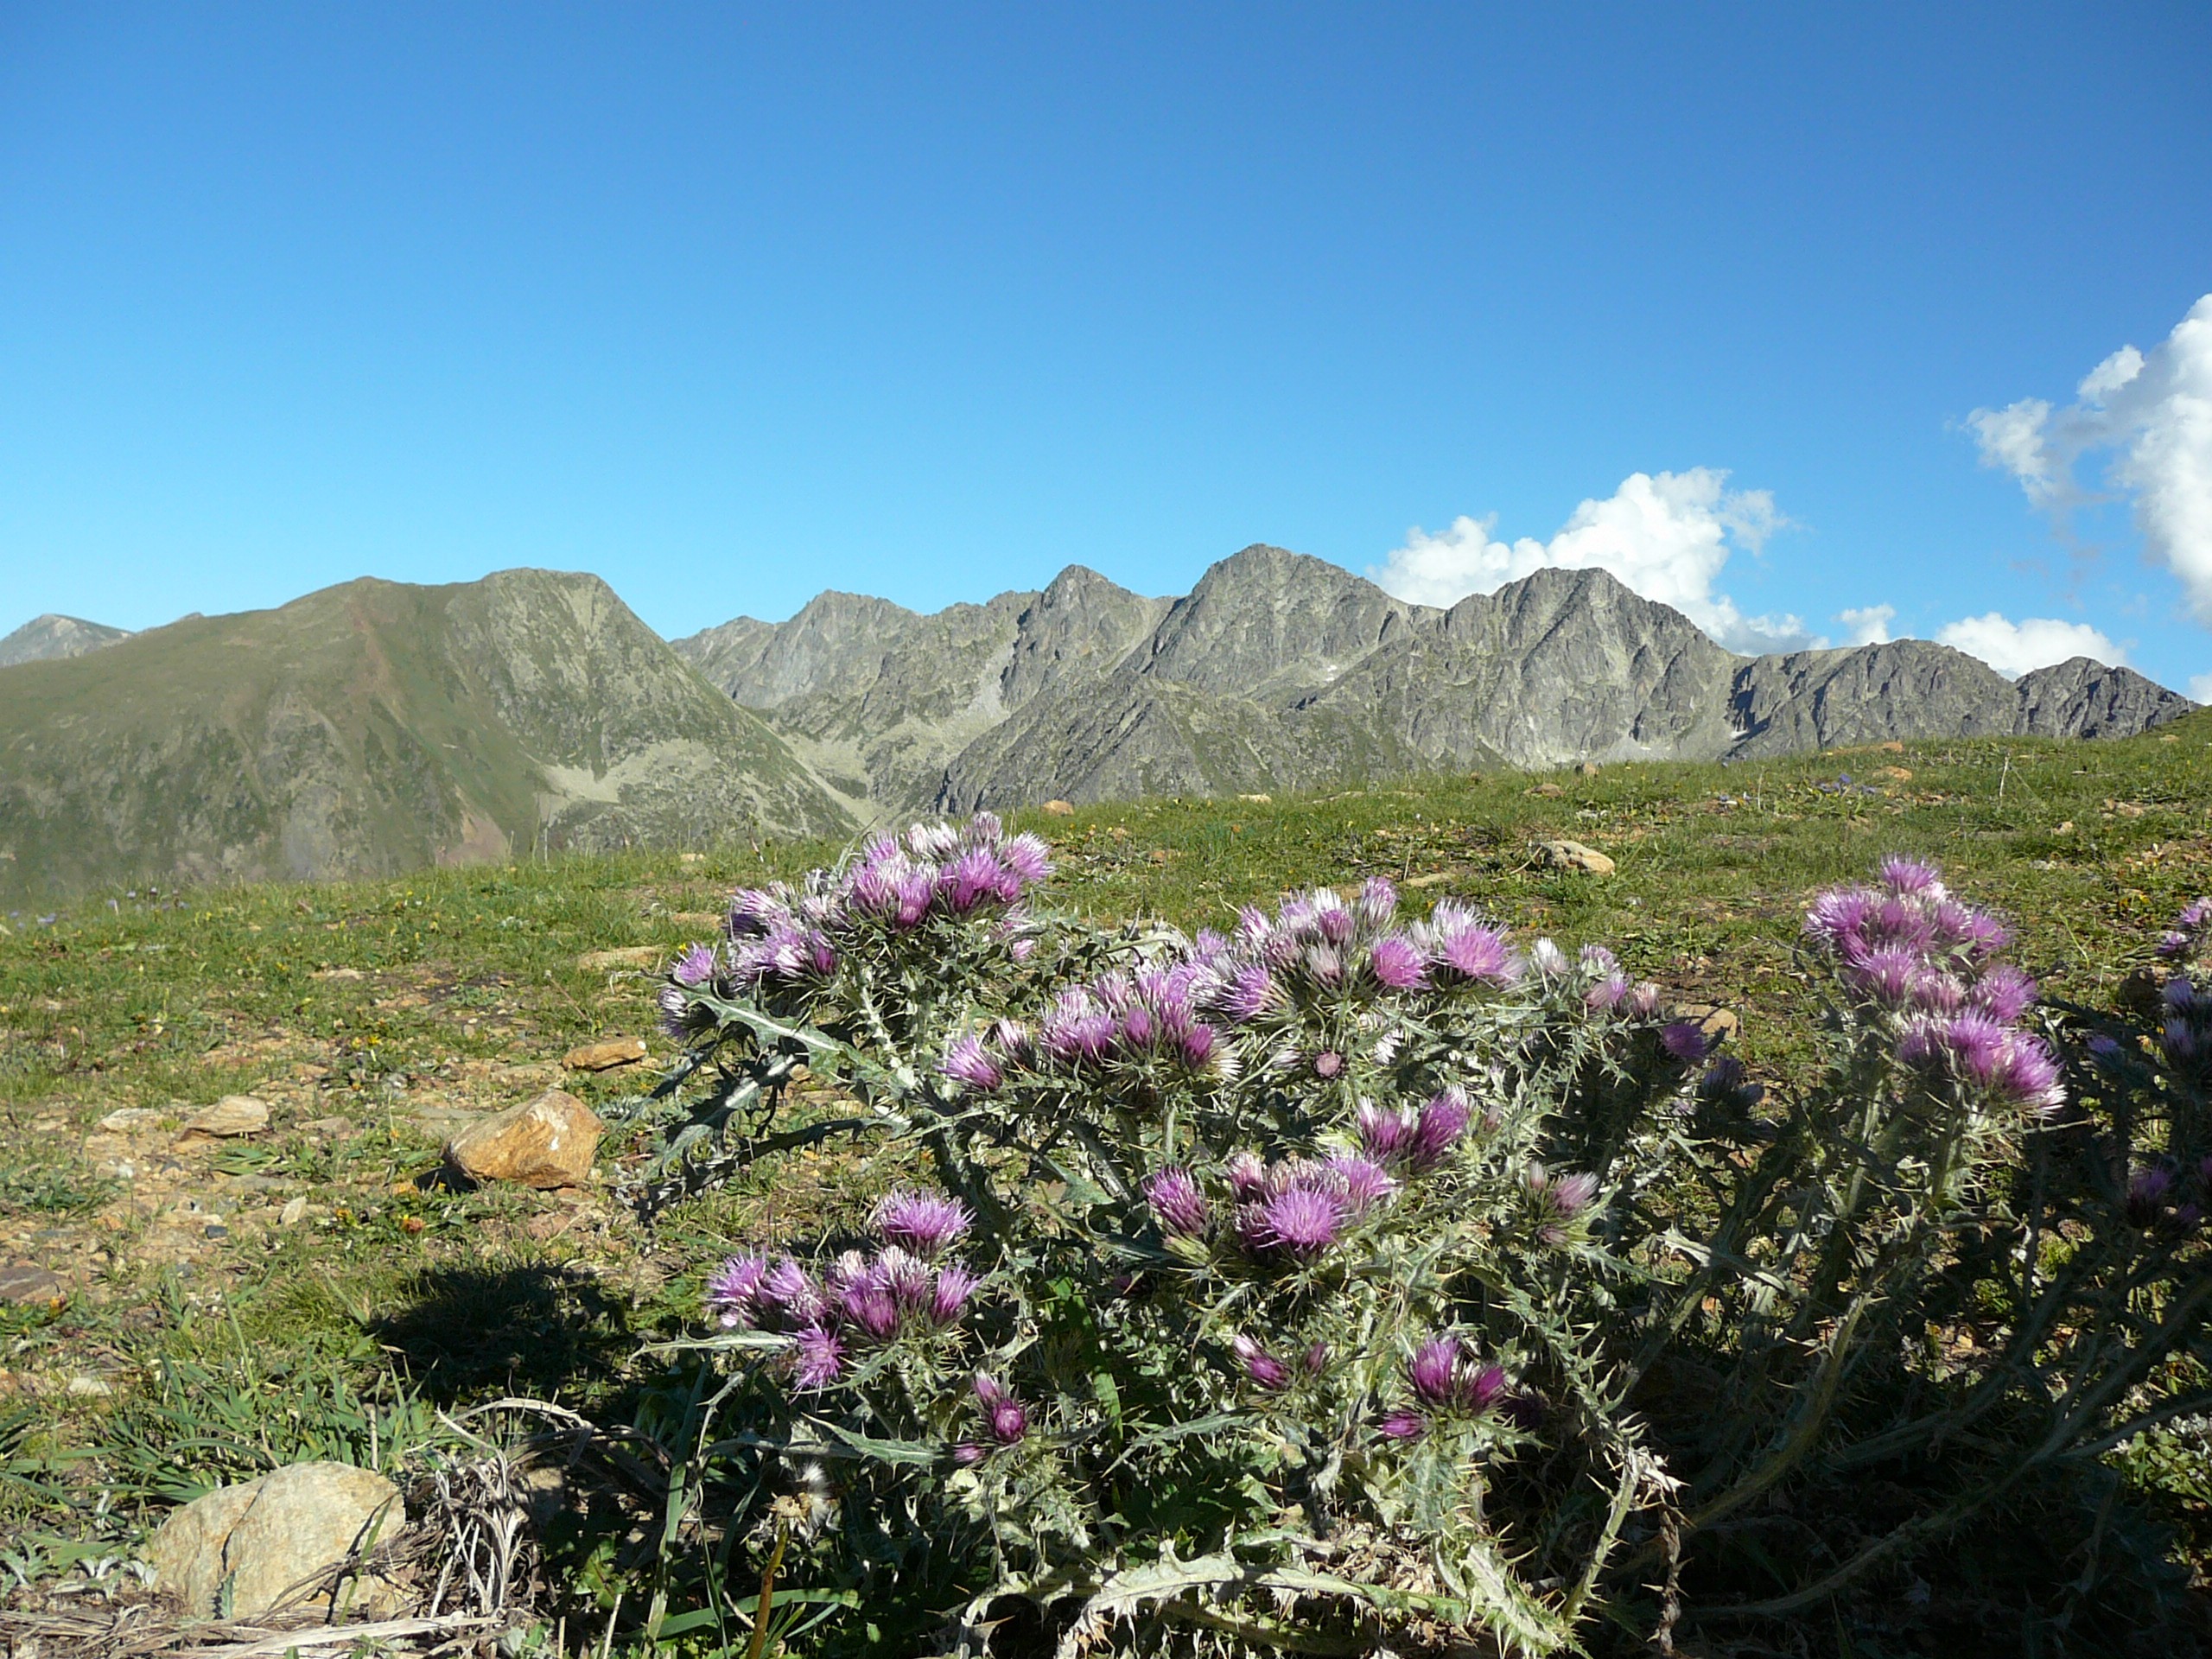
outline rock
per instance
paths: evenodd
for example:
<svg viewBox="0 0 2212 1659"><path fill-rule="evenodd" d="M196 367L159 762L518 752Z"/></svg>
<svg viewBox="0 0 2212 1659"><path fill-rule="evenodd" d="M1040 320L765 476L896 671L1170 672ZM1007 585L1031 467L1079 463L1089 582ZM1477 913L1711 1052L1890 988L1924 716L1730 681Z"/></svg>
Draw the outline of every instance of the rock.
<svg viewBox="0 0 2212 1659"><path fill-rule="evenodd" d="M569 1069L598 1071L643 1062L647 1058L646 1046L642 1039L617 1039L582 1046L570 1050L563 1057L563 1065Z"/></svg>
<svg viewBox="0 0 2212 1659"><path fill-rule="evenodd" d="M1580 842L1570 840L1557 840L1541 842L1541 851L1546 862L1554 868L1579 870L1591 874L1609 875L1616 872L1615 861L1609 856Z"/></svg>
<svg viewBox="0 0 2212 1659"><path fill-rule="evenodd" d="M1555 798L1563 796L1565 791L1561 786L1554 783L1545 782L1535 785L1524 792L1530 796L1548 798Z"/></svg>
<svg viewBox="0 0 2212 1659"><path fill-rule="evenodd" d="M1454 872L1434 872L1408 878L1398 884L1402 890L1415 891L1446 883L1452 880Z"/></svg>
<svg viewBox="0 0 2212 1659"><path fill-rule="evenodd" d="M113 1395L114 1389L104 1379L92 1375L79 1375L70 1377L65 1391L71 1397L105 1398Z"/></svg>
<svg viewBox="0 0 2212 1659"><path fill-rule="evenodd" d="M1064 817L1075 816L1076 807L1067 800L1056 798L1045 802L1039 810L1047 816Z"/></svg>
<svg viewBox="0 0 2212 1659"><path fill-rule="evenodd" d="M1238 800L1249 804L1272 804L1271 795L1264 792L1239 794Z"/></svg>
<svg viewBox="0 0 2212 1659"><path fill-rule="evenodd" d="M581 1185L588 1178L604 1125L575 1095L553 1088L527 1103L489 1116L455 1136L444 1149L448 1162L460 1173L479 1181L507 1180L542 1188Z"/></svg>
<svg viewBox="0 0 2212 1659"><path fill-rule="evenodd" d="M333 1139L344 1139L358 1133L358 1126L350 1120L339 1116L327 1116L309 1121L301 1127L308 1134L321 1137Z"/></svg>
<svg viewBox="0 0 2212 1659"><path fill-rule="evenodd" d="M297 1224L306 1217L309 1203L305 1196L296 1196L285 1203L279 1212L278 1225L283 1228L289 1228Z"/></svg>
<svg viewBox="0 0 2212 1659"><path fill-rule="evenodd" d="M186 1119L180 1140L180 1145L208 1140L239 1138L262 1133L269 1128L270 1116L267 1104L251 1096L227 1096Z"/></svg>
<svg viewBox="0 0 2212 1659"><path fill-rule="evenodd" d="M686 851L679 854L679 862L684 865L692 865L704 861L707 856L704 853L695 851Z"/></svg>
<svg viewBox="0 0 2212 1659"><path fill-rule="evenodd" d="M0 1267L0 1300L19 1304L55 1303L67 1294L65 1282L50 1269L30 1263L16 1263Z"/></svg>
<svg viewBox="0 0 2212 1659"><path fill-rule="evenodd" d="M646 967L657 965L666 953L662 948L654 944L601 950L583 954L576 959L576 967L588 971L598 971L626 967Z"/></svg>
<svg viewBox="0 0 2212 1659"><path fill-rule="evenodd" d="M111 1112L99 1122L98 1129L113 1134L131 1135L147 1133L159 1128L172 1114L162 1109L144 1108L125 1108Z"/></svg>
<svg viewBox="0 0 2212 1659"><path fill-rule="evenodd" d="M256 1479L210 1491L171 1516L151 1540L148 1552L157 1586L176 1593L194 1617L217 1616L227 1583L230 1617L248 1618L276 1608L302 1584L345 1560L352 1552L394 1539L407 1524L404 1501L391 1484L372 1471L334 1462L293 1464ZM381 1610L397 1599L394 1587L373 1580L341 1589L340 1605Z"/></svg>
<svg viewBox="0 0 2212 1659"><path fill-rule="evenodd" d="M1910 770L1900 766L1890 765L1878 768L1876 775L1896 781L1910 781L1914 775Z"/></svg>
<svg viewBox="0 0 2212 1659"><path fill-rule="evenodd" d="M1599 764L1593 761L1586 760L1577 764L1574 770L1579 776L1592 777L1599 775L1601 769Z"/></svg>
<svg viewBox="0 0 2212 1659"><path fill-rule="evenodd" d="M1899 753L1904 753L1904 746L1902 741L1893 740L1883 742L1876 746L1879 752Z"/></svg>
<svg viewBox="0 0 2212 1659"><path fill-rule="evenodd" d="M1710 1042L1714 1044L1736 1037L1741 1022L1737 1014L1732 1010L1709 1004L1686 1004L1675 1008L1675 1017L1695 1022Z"/></svg>
<svg viewBox="0 0 2212 1659"><path fill-rule="evenodd" d="M334 982L359 982L365 977L361 970L352 967L336 967L319 969L311 973L310 977L315 981Z"/></svg>

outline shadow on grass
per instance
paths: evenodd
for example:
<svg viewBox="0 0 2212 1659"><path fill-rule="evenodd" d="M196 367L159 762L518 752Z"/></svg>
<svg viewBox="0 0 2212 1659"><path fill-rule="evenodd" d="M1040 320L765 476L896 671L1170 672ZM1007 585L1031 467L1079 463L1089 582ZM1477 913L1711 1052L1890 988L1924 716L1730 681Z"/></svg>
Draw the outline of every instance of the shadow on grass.
<svg viewBox="0 0 2212 1659"><path fill-rule="evenodd" d="M411 1281L406 1303L370 1325L376 1339L391 1348L422 1395L442 1406L472 1403L495 1393L508 1392L571 1403L596 1395L614 1382L640 1341L626 1303L610 1295L587 1273L551 1264L519 1264L508 1267L456 1267L431 1269Z"/></svg>

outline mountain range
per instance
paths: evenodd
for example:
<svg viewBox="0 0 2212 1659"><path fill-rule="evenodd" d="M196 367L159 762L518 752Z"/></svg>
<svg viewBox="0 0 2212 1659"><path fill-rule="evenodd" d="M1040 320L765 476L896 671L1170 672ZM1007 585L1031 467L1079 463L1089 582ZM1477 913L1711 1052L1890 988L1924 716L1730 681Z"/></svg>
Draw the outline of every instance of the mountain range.
<svg viewBox="0 0 2212 1659"><path fill-rule="evenodd" d="M921 615L879 600L827 592L780 625L742 618L673 643L709 678L772 727L860 817L1037 803L1306 788L1428 770L1548 766L1586 760L1748 758L1840 745L1948 735L2095 737L2133 734L2195 706L2132 671L2077 658L2010 680L1961 651L1921 640L1747 658L1726 651L1672 607L1639 597L1604 570L1551 568L1445 610L1408 603L1325 561L1257 544L1216 564L1179 600L1144 599L1079 566L1065 569L1047 588Z"/></svg>
<svg viewBox="0 0 2212 1659"><path fill-rule="evenodd" d="M826 592L781 624L743 618L664 644L596 576L519 569L448 587L353 581L271 610L188 620L138 634L47 616L0 641L0 905L115 883L373 874L552 848L711 842L734 835L836 835L910 813L1127 798L1319 788L1427 771L1550 766L1583 760L1745 758L1907 737L2132 735L2195 707L2135 672L2079 658L2009 680L1964 652L1920 640L1746 658L1599 570L1550 569L1443 610L1408 603L1322 560L1255 545L1214 565L1184 598L1145 598L1075 565L1045 587L920 615L880 599Z"/></svg>

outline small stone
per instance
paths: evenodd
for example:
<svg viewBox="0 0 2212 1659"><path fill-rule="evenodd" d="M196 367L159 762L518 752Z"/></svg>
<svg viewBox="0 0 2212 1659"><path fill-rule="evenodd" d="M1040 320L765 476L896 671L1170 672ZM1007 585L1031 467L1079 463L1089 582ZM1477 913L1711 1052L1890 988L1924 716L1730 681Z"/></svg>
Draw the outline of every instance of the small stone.
<svg viewBox="0 0 2212 1659"><path fill-rule="evenodd" d="M1716 1043L1736 1037L1741 1020L1733 1010L1710 1004L1687 1004L1675 1009L1675 1017L1694 1022L1711 1042Z"/></svg>
<svg viewBox="0 0 2212 1659"><path fill-rule="evenodd" d="M582 1046L569 1051L563 1058L563 1065L569 1069L598 1071L643 1062L647 1058L647 1048L642 1039L633 1039L613 1040Z"/></svg>
<svg viewBox="0 0 2212 1659"><path fill-rule="evenodd" d="M2120 816L2132 819L2142 817L2146 810L2141 804L2132 802L2120 802L2115 804L2114 810Z"/></svg>
<svg viewBox="0 0 2212 1659"><path fill-rule="evenodd" d="M1877 775L1896 781L1910 781L1914 775L1910 769L1899 766L1891 765L1878 768Z"/></svg>
<svg viewBox="0 0 2212 1659"><path fill-rule="evenodd" d="M1167 849L1154 849L1148 855L1149 862L1157 867L1164 867L1170 861L1171 853Z"/></svg>
<svg viewBox="0 0 2212 1659"><path fill-rule="evenodd" d="M67 1292L64 1281L50 1269L30 1263L16 1263L0 1267L0 1300L20 1304L55 1303L65 1298Z"/></svg>
<svg viewBox="0 0 2212 1659"><path fill-rule="evenodd" d="M98 1398L112 1396L114 1389L103 1379L94 1376L80 1375L70 1377L65 1392L70 1396Z"/></svg>
<svg viewBox="0 0 2212 1659"><path fill-rule="evenodd" d="M652 944L601 950L583 954L575 960L577 967L587 971L601 971L620 968L640 968L658 965L665 953L663 947Z"/></svg>
<svg viewBox="0 0 2212 1659"><path fill-rule="evenodd" d="M1420 890L1446 883L1452 880L1452 872L1435 872L1412 877L1400 883L1401 890Z"/></svg>
<svg viewBox="0 0 2212 1659"><path fill-rule="evenodd" d="M172 1515L150 1541L148 1552L158 1586L177 1594L191 1615L204 1618L217 1614L227 1583L230 1616L251 1618L275 1608L289 1591L345 1560L352 1552L395 1539L408 1523L404 1502L391 1483L370 1471L337 1463L315 1462L290 1465L253 1480L211 1491ZM392 1586L372 1580L341 1589L342 1604L370 1610L392 1605Z"/></svg>
<svg viewBox="0 0 2212 1659"><path fill-rule="evenodd" d="M1601 768L1598 762L1586 760L1577 764L1574 770L1579 776L1593 777L1600 774Z"/></svg>
<svg viewBox="0 0 2212 1659"><path fill-rule="evenodd" d="M553 1088L527 1103L489 1116L455 1136L446 1147L446 1160L460 1173L478 1181L505 1180L544 1188L582 1185L588 1178L604 1125L575 1095Z"/></svg>
<svg viewBox="0 0 2212 1659"><path fill-rule="evenodd" d="M2052 832L2056 835L2065 835L2073 833L2075 826L2073 820L2068 819L2058 824Z"/></svg>
<svg viewBox="0 0 2212 1659"><path fill-rule="evenodd" d="M124 1108L111 1112L99 1121L99 1130L123 1135L142 1134L158 1129L171 1115L164 1109L149 1108Z"/></svg>
<svg viewBox="0 0 2212 1659"><path fill-rule="evenodd" d="M1525 792L1529 796L1548 798L1557 798L1564 794L1563 787L1554 783L1547 782L1535 785Z"/></svg>
<svg viewBox="0 0 2212 1659"><path fill-rule="evenodd" d="M270 1108L263 1102L251 1096L237 1095L226 1096L186 1120L179 1144L204 1140L239 1138L264 1132L270 1126Z"/></svg>
<svg viewBox="0 0 2212 1659"><path fill-rule="evenodd" d="M1616 863L1611 857L1580 842L1570 840L1557 840L1541 842L1541 850L1547 863L1555 868L1577 870L1595 875L1610 875L1615 872Z"/></svg>
<svg viewBox="0 0 2212 1659"><path fill-rule="evenodd" d="M303 1196L296 1196L285 1203L279 1213L278 1224L281 1228L291 1228L306 1217L309 1201Z"/></svg>
<svg viewBox="0 0 2212 1659"><path fill-rule="evenodd" d="M685 865L693 865L704 861L707 855L702 852L688 851L679 853L679 861Z"/></svg>
<svg viewBox="0 0 2212 1659"><path fill-rule="evenodd" d="M365 978L362 970L350 967L334 967L316 969L309 976L315 981L334 982L358 982Z"/></svg>
<svg viewBox="0 0 2212 1659"><path fill-rule="evenodd" d="M1269 794L1263 792L1242 794L1237 798L1242 802L1259 804L1272 804L1272 798Z"/></svg>
<svg viewBox="0 0 2212 1659"><path fill-rule="evenodd" d="M1055 799L1046 801L1039 810L1047 816L1060 817L1072 817L1077 810L1072 804L1064 799Z"/></svg>
<svg viewBox="0 0 2212 1659"><path fill-rule="evenodd" d="M308 1134L327 1139L344 1139L358 1133L358 1126L348 1119L337 1116L310 1120L301 1127Z"/></svg>

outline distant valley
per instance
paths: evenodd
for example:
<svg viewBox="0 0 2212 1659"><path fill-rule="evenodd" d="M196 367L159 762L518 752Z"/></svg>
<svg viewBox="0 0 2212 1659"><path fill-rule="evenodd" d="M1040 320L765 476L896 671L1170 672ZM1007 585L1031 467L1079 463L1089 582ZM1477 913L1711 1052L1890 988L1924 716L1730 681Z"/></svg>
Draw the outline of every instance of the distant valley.
<svg viewBox="0 0 2212 1659"><path fill-rule="evenodd" d="M188 620L136 635L72 618L42 617L0 640L0 906L115 884L385 874L438 862L503 859L543 849L709 843L734 836L835 836L911 813L1129 798L1321 788L1422 772L1627 759L1745 759L1850 744L1942 736L2129 736L2195 707L2135 672L2079 658L2010 680L1965 653L1923 640L1746 658L1723 650L1680 613L1594 570L1548 569L1444 610L1409 604L1324 561L1257 545L1215 564L1184 598L1145 598L1076 566L1043 588L920 615L881 600L825 592L785 623L738 619L664 644L598 577L521 569L441 588L359 580L266 611Z"/></svg>

